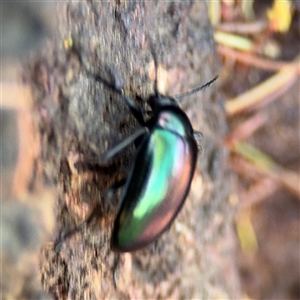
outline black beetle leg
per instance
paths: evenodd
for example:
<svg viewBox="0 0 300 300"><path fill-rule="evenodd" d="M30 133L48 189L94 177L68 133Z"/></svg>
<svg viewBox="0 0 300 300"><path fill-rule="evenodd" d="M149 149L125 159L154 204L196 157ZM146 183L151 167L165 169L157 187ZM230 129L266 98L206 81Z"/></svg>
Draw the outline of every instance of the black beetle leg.
<svg viewBox="0 0 300 300"><path fill-rule="evenodd" d="M120 89L116 87L112 84L103 78L99 75L92 75L88 72L87 72L89 75L95 78L95 80L102 83L110 89L118 94L123 98L130 109L131 112L141 125L144 126L145 124L143 114L140 107L136 104L134 100L133 100L129 97L125 95L124 90Z"/></svg>
<svg viewBox="0 0 300 300"><path fill-rule="evenodd" d="M103 161L105 162L111 159L112 158L124 149L131 144L136 140L143 135L148 132L148 128L144 127L142 127L133 133L133 134L117 143L114 147L107 151L103 156Z"/></svg>
<svg viewBox="0 0 300 300"><path fill-rule="evenodd" d="M98 216L99 212L99 205L96 205L96 206L90 215L87 220L86 220L76 227L68 232L64 235L55 243L54 248L56 252L59 252L63 243L72 236L78 232L87 228L94 218ZM115 194L117 190L125 184L126 180L127 179L123 178L115 183L106 191L104 199L106 201L111 199Z"/></svg>
<svg viewBox="0 0 300 300"><path fill-rule="evenodd" d="M199 153L202 153L202 149L203 150L201 145L197 142L197 148Z"/></svg>
<svg viewBox="0 0 300 300"><path fill-rule="evenodd" d="M198 149L198 153L199 151L201 154L202 150L202 146L200 144L201 139L202 141L203 135L200 131L195 131L194 130L193 135L196 141Z"/></svg>
<svg viewBox="0 0 300 300"><path fill-rule="evenodd" d="M105 201L111 200L116 193L118 189L122 187L126 182L126 178L124 178L120 180L115 183L106 191L105 196Z"/></svg>
<svg viewBox="0 0 300 300"><path fill-rule="evenodd" d="M136 104L134 100L133 100L129 97L127 97L123 92L122 96L124 99L130 110L133 115L137 120L140 124L140 125L145 126L146 123L145 122L143 114L140 107Z"/></svg>
<svg viewBox="0 0 300 300"><path fill-rule="evenodd" d="M68 232L64 235L55 243L54 248L56 252L59 252L63 243L72 236L78 232L83 230L88 227L88 226L97 215L98 215L99 211L98 209L99 207L97 204L96 207L95 207L90 215L87 220L86 220L76 227Z"/></svg>
<svg viewBox="0 0 300 300"><path fill-rule="evenodd" d="M116 290L117 288L117 277L116 273L118 265L119 265L120 259L120 255L118 252L116 255L116 258L114 262L113 269L113 276L114 286Z"/></svg>
<svg viewBox="0 0 300 300"><path fill-rule="evenodd" d="M199 131L194 131L193 134L195 139L198 140L202 140L203 138L203 134Z"/></svg>

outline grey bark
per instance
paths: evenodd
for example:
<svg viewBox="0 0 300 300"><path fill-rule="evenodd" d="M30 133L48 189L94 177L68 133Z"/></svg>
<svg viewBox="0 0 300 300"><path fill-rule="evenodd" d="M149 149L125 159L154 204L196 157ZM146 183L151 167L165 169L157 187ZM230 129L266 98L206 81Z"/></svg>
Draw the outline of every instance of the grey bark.
<svg viewBox="0 0 300 300"><path fill-rule="evenodd" d="M161 298L186 299L239 298L239 282L235 265L233 221L233 209L228 201L230 189L230 175L226 163L227 152L222 145L222 139L226 131L225 111L216 85L184 100L182 107L189 116L194 128L201 131L204 136L196 173L189 197L174 224L158 241L149 247L131 254L121 254L117 264L117 255L109 249L110 234L117 207L116 201L105 203L104 194L108 187L126 173L134 157L134 147L129 148L111 164L106 166L95 163L103 153L121 139L133 132L138 126L121 97L87 74L86 70L100 76L122 88L146 110L146 99L153 91L153 79L150 75L153 65L149 44L150 39L156 51L160 67L159 86L163 93L172 95L191 89L208 81L216 75L218 65L205 1L130 1L96 2L83 0L59 3L57 7L58 27L56 35L32 61L24 79L31 84L35 101L33 107L40 135L44 180L48 185L56 185L59 192L57 204L57 229L53 241L85 220L97 202L101 204L97 222L67 240L58 254L49 245L43 248L41 258L41 275L43 287L57 299L98 299L129 298L148 299Z"/></svg>

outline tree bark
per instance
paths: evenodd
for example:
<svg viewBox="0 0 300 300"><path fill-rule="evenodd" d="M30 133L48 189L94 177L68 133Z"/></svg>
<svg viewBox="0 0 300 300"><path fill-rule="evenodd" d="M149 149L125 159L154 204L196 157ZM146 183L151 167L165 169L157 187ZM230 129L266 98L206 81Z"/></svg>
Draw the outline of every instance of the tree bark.
<svg viewBox="0 0 300 300"><path fill-rule="evenodd" d="M217 73L218 60L215 53L211 27L209 23L205 1L130 1L96 2L84 0L57 4L58 25L56 35L32 61L24 76L26 81L31 85L34 102L33 108L40 137L40 157L44 182L58 188L57 215L57 229L53 241L85 220L97 203L100 203L99 216L96 222L65 241L59 253L48 245L43 247L41 259L41 274L43 287L57 299L101 299L129 298L148 299L161 298L186 299L239 298L239 282L235 262L233 220L233 209L228 200L230 189L230 174L226 163L227 153L222 144L222 139L227 127L221 96L216 92L217 85L184 99L181 105L188 115L195 129L203 133L202 150L189 196L181 212L170 229L154 244L140 251L118 255L110 250L109 245L111 230L118 204L104 202L104 195L109 186L126 173L134 158L134 147L130 147L111 164L103 166L100 162L101 155L118 141L133 132L138 126L121 97L96 79L92 74L100 76L117 87L122 88L146 110L146 100L153 91L154 64L150 52L150 42L154 45L159 65L158 87L161 93L171 95L189 90L212 79Z"/></svg>

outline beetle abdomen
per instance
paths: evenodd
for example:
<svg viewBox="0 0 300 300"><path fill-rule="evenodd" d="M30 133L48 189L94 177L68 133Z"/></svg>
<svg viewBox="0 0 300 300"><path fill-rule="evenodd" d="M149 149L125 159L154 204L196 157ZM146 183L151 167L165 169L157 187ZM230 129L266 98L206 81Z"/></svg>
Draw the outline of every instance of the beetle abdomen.
<svg viewBox="0 0 300 300"><path fill-rule="evenodd" d="M125 187L120 210L116 218L111 243L112 250L121 251L133 251L153 242L157 237L167 229L174 219L182 206L189 190L195 167L197 156L197 145L193 138L182 138L179 134L156 127L142 143L138 150L136 158Z"/></svg>

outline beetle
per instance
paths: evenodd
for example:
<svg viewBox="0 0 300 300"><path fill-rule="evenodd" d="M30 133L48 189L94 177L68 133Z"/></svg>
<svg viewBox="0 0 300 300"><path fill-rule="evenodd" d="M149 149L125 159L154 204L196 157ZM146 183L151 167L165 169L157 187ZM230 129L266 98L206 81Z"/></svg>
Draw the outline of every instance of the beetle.
<svg viewBox="0 0 300 300"><path fill-rule="evenodd" d="M188 194L194 173L197 160L198 146L193 134L193 129L187 116L178 106L174 99L157 94L148 99L153 112L153 117L146 123L142 124L146 130L138 148L121 196L121 206L116 218L111 238L111 249L117 251L124 252L137 250L155 241L172 223L182 206Z"/></svg>
<svg viewBox="0 0 300 300"><path fill-rule="evenodd" d="M132 114L137 120L141 127L131 135L118 143L104 155L104 161L110 160L132 143L136 144L137 148L134 160L127 177L110 188L108 192L115 192L118 188L123 187L121 195L121 204L115 220L112 232L110 245L112 250L118 252L131 252L147 246L153 242L170 227L182 207L189 192L197 161L199 147L195 138L202 133L194 131L189 118L179 106L177 100L173 97L166 96L159 93L157 85L157 73L158 65L155 53L151 47L151 53L154 59L155 75L153 86L154 92L147 100L151 108L152 115L149 120L145 121L141 108L121 90L116 88L98 76L94 76L96 80L104 83L123 97ZM216 77L207 83L197 88L176 96L179 99L195 93L211 85L218 78ZM94 216L93 212L85 223L89 223ZM68 234L68 236L74 233L77 229Z"/></svg>
<svg viewBox="0 0 300 300"><path fill-rule="evenodd" d="M122 191L121 198L121 205L115 220L111 238L111 249L118 252L131 252L142 248L150 244L169 228L182 207L189 192L197 161L198 153L198 146L195 136L200 134L193 129L188 117L179 106L175 98L160 94L157 87L157 60L153 50L151 50L155 66L154 93L147 100L152 110L152 117L146 122L140 108L129 98L123 94L126 103L134 116L140 124L141 128L108 151L105 156L106 161L110 159L130 144L140 139L133 164L130 169ZM199 91L211 85L217 78L216 76L213 80L198 88L177 96L181 98Z"/></svg>

